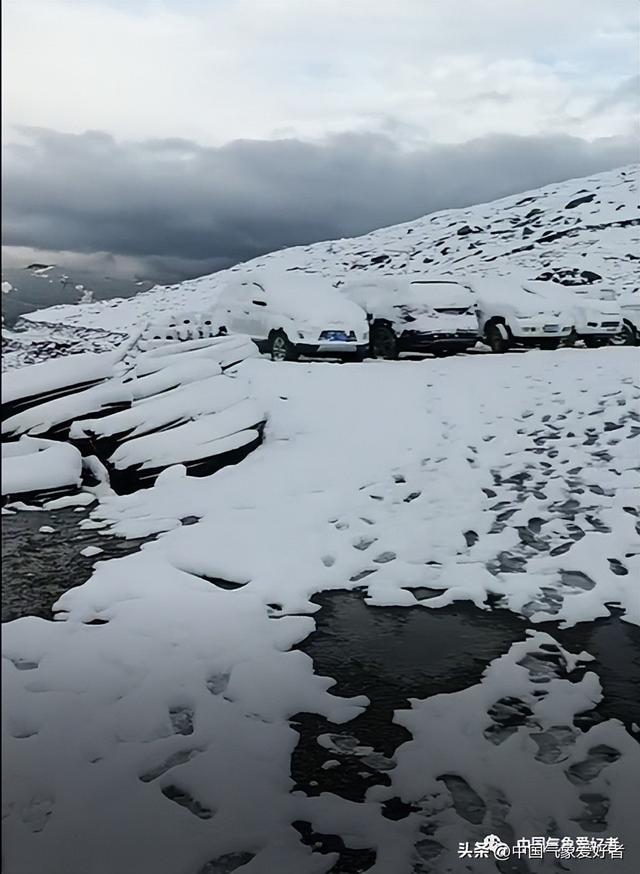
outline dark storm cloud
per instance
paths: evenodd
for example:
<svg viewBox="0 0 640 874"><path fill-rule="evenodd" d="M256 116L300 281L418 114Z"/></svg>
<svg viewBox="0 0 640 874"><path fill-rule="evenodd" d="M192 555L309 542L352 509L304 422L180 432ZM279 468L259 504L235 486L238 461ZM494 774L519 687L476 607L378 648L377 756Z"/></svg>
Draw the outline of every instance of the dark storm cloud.
<svg viewBox="0 0 640 874"><path fill-rule="evenodd" d="M412 219L435 210L473 204L556 181L592 173L636 160L637 146L630 140L614 138L589 142L569 136L487 136L462 144L408 150L398 147L389 136L377 134L342 134L317 144L291 139L271 141L236 141L216 149L179 139L118 142L101 131L74 135L39 129L24 130L22 142L4 147L3 245L82 253L105 252L136 258L144 264L142 273L157 278L181 277L211 271L277 248L363 233L374 228Z"/></svg>

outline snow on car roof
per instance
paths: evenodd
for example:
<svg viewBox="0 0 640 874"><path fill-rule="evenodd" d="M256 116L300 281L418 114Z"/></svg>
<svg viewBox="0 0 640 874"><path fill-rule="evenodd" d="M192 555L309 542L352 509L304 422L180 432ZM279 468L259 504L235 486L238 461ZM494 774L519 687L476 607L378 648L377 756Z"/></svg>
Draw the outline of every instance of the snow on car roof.
<svg viewBox="0 0 640 874"><path fill-rule="evenodd" d="M542 304L551 298L551 294L542 294L541 290L527 287L534 284L526 281L526 277L517 274L509 277L496 276L470 277L467 281L468 286L478 297L482 301L490 301L494 303L505 303L511 305L529 306L533 303ZM545 286L552 283L540 283Z"/></svg>
<svg viewBox="0 0 640 874"><path fill-rule="evenodd" d="M566 286L550 281L527 281L524 288L551 301L555 301L566 307L573 307L577 306L602 313L619 314L619 305L615 300L600 298L590 286Z"/></svg>
<svg viewBox="0 0 640 874"><path fill-rule="evenodd" d="M305 319L313 318L314 322L338 318L364 320L364 314L361 308L355 303L343 297L327 278L318 273L309 273L299 270L260 270L238 276L224 291L232 299L234 290L240 285L255 284L257 294L261 289L267 296L266 300L274 305L283 314L301 317Z"/></svg>
<svg viewBox="0 0 640 874"><path fill-rule="evenodd" d="M369 278L362 278L346 282L341 289L347 296L370 311L374 310L378 313L389 308L405 305L431 308L442 306L470 306L472 301L469 289L457 280L434 280L404 276L394 277L373 275Z"/></svg>

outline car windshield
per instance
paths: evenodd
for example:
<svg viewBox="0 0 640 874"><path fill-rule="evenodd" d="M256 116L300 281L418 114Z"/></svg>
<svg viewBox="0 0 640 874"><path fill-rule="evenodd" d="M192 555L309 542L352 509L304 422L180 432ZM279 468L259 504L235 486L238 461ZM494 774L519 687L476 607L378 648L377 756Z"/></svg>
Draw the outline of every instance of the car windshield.
<svg viewBox="0 0 640 874"><path fill-rule="evenodd" d="M464 311L473 305L471 294L467 289L455 282L442 282L413 280L408 285L409 298L412 305L420 312L427 312L435 310L457 310Z"/></svg>

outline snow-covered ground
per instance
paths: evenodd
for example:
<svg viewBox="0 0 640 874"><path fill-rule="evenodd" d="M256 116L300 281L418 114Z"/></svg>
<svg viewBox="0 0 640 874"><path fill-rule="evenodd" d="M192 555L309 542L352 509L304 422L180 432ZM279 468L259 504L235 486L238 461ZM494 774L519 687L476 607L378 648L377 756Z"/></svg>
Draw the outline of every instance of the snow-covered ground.
<svg viewBox="0 0 640 874"><path fill-rule="evenodd" d="M53 307L26 315L22 322L45 322L117 332L136 331L141 322L183 311L195 312L211 310L224 286L236 272L264 268L301 270L320 273L333 281L358 277L364 270L393 275L417 275L424 279L454 278L463 280L472 276L508 276L516 272L529 280L550 280L611 288L622 294L637 287L637 254L640 244L640 208L638 194L638 164L560 183L464 209L447 210L355 238L320 243L277 251L225 271L166 287L158 287L129 299L117 299L85 304Z"/></svg>
<svg viewBox="0 0 640 874"><path fill-rule="evenodd" d="M336 858L303 844L292 822L307 821L319 833L340 835L347 846L377 851L371 873L498 871L492 859L458 859L458 843L491 833L593 837L585 823L595 806L606 819L604 834L621 838L626 858L602 863L602 870L636 872L640 858L636 818L640 760L637 730L610 718L578 730L574 717L597 706L602 691L588 653L568 653L534 625L547 619L564 626L608 616L614 604L626 622L640 624L638 518L640 412L636 349L608 348L404 362L283 364L255 358L242 364L258 402L269 413L264 443L240 464L202 479L186 477L180 467L165 470L152 489L101 499L88 524L129 538L159 535L140 551L116 561L98 562L91 580L61 596L56 623L28 616L4 626L4 869L10 874L218 874L234 870L249 874L328 872ZM337 725L348 721L368 706L363 694L349 700L331 693L332 679L315 675L310 658L292 647L314 630L315 592L364 587L368 604L434 610L455 601L472 602L492 621L488 600L526 619L534 630L487 667L481 682L461 692L410 702L396 717L413 736L395 752L388 786L375 786L362 802L292 790L289 759L299 737L287 720L298 712L321 714ZM439 776L457 773L484 805L484 815L469 819ZM502 734L491 729L504 701L530 715ZM396 821L383 816L382 802L393 796L416 805L411 815ZM562 871L583 872L585 860L566 858ZM529 871L551 870L530 860Z"/></svg>

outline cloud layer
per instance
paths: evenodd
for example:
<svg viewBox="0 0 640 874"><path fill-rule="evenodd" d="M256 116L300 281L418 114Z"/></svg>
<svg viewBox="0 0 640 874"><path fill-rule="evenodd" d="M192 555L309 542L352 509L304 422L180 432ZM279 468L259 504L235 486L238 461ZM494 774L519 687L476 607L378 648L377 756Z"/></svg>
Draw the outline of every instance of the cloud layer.
<svg viewBox="0 0 640 874"><path fill-rule="evenodd" d="M637 70L637 0L331 0L4 0L3 91L5 125L35 125L78 133L88 129L106 130L123 139L182 136L210 146L241 138L268 139L284 135L308 139L344 131L393 129L404 141L461 142L491 133L529 135L560 132L588 138L629 134L635 118L632 104L620 98L619 89Z"/></svg>
<svg viewBox="0 0 640 874"><path fill-rule="evenodd" d="M172 139L121 142L99 131L75 135L33 128L22 132L21 141L4 146L3 245L80 254L110 253L137 267L140 275L164 280L206 273L281 247L353 235L414 218L439 209L473 204L556 181L600 171L637 160L637 147L633 139L621 137L588 141L563 135L526 137L503 135L484 136L462 144L403 149L391 134L339 134L314 143L293 139L233 142L220 147L204 147L186 140Z"/></svg>

